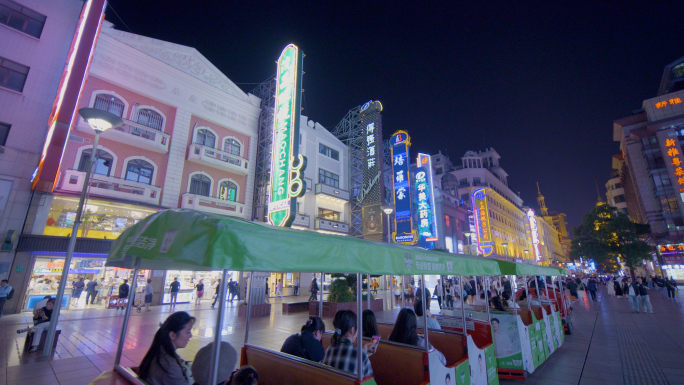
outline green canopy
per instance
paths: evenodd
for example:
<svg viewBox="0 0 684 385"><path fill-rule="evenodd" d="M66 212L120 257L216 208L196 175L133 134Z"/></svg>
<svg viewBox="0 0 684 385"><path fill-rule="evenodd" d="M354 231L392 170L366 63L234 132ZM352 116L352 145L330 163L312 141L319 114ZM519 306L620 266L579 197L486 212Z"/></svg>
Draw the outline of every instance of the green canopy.
<svg viewBox="0 0 684 385"><path fill-rule="evenodd" d="M218 270L223 269L245 271L284 272L318 271L373 274L434 275L502 275L498 262L492 259L425 250L421 248L362 240L357 238L322 234L316 232L282 228L225 216L184 209L172 209L153 214L125 231L114 241L106 265L132 269L135 265L135 257L140 257L140 269Z"/></svg>
<svg viewBox="0 0 684 385"><path fill-rule="evenodd" d="M501 260L496 260L503 275L524 275L547 276L557 276L567 274L566 270L558 268L536 265L515 263L513 262Z"/></svg>

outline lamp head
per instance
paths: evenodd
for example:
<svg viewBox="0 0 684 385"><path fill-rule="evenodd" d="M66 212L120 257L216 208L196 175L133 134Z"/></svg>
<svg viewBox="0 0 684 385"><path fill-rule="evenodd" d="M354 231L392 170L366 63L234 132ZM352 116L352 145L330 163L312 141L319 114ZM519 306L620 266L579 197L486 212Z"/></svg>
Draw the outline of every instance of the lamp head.
<svg viewBox="0 0 684 385"><path fill-rule="evenodd" d="M80 116L96 131L102 132L109 129L118 127L123 125L123 120L118 116L104 110L93 108L83 108L78 111Z"/></svg>
<svg viewBox="0 0 684 385"><path fill-rule="evenodd" d="M382 208L383 212L387 215L391 215L394 211L394 208L391 206L383 206Z"/></svg>

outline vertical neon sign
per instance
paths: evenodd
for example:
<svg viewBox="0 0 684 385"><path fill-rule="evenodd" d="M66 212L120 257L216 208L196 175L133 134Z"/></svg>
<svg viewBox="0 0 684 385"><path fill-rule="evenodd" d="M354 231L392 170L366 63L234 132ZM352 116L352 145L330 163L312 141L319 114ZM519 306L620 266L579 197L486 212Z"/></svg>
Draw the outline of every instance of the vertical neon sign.
<svg viewBox="0 0 684 385"><path fill-rule="evenodd" d="M409 245L415 245L418 241L418 236L417 231L413 229L413 220L411 211L411 199L410 176L409 146L411 145L410 138L407 132L403 131L396 131L390 139L392 158L394 201L396 211L395 218L395 231L392 235L393 242Z"/></svg>
<svg viewBox="0 0 684 385"><path fill-rule="evenodd" d="M304 171L306 167L306 158L299 154L298 143L299 131L302 65L303 57L297 46L290 44L282 52L277 62L276 95L274 117L273 144L271 158L271 177L270 200L267 217L270 224L283 227L289 227L294 218L297 197L302 196L306 190L304 178Z"/></svg>
<svg viewBox="0 0 684 385"><path fill-rule="evenodd" d="M477 238L477 243L478 251L484 256L488 256L492 254L494 249L494 242L490 225L487 200L485 189L481 189L473 190L472 197L472 202Z"/></svg>
<svg viewBox="0 0 684 385"><path fill-rule="evenodd" d="M417 160L418 167L414 171L416 202L417 200L416 215L418 219L418 232L420 245L429 249L434 249L434 242L438 240L436 225L435 208L434 197L432 189L433 188L431 159L429 155L419 153Z"/></svg>
<svg viewBox="0 0 684 385"><path fill-rule="evenodd" d="M535 257L538 262L541 258L540 245L537 223L535 213L532 208L528 209L526 214L528 218L530 226L530 229Z"/></svg>

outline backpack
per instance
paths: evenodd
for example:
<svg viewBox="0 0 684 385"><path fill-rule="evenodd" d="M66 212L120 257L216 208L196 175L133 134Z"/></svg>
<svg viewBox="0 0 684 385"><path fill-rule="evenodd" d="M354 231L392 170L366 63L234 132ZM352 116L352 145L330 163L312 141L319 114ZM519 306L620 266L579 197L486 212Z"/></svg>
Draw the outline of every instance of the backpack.
<svg viewBox="0 0 684 385"><path fill-rule="evenodd" d="M14 288L12 288L8 294L7 293L6 299L9 300L13 298L14 292Z"/></svg>

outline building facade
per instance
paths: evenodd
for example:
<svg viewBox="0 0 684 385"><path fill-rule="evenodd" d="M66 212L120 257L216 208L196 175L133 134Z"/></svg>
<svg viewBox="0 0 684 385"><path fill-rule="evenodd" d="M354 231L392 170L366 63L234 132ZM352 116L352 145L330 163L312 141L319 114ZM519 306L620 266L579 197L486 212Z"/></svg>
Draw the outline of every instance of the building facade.
<svg viewBox="0 0 684 385"><path fill-rule="evenodd" d="M94 131L80 117L73 121L63 152L52 191L35 191L14 264L25 266L23 273L12 274L13 285L26 295L17 311L31 306L32 298L54 293L64 264L65 251L57 240L70 235L87 167L92 157L96 159L88 189L88 198L84 212L84 223L79 232L79 242L89 246L77 247L69 278L105 279L104 285L115 288L129 272L104 267L107 245L123 231L145 217L163 209L187 208L250 220L254 185L254 172L260 99L242 91L195 49L117 30L105 22L77 105L105 110L122 118L125 125L101 134L96 154L92 154ZM208 286L215 283L218 273L175 271L145 271L138 278L141 282L152 277L156 293L161 293L175 276L183 284L178 301L190 301L195 284L202 278ZM156 296L153 303L167 302L167 298Z"/></svg>
<svg viewBox="0 0 684 385"><path fill-rule="evenodd" d="M0 233L5 241L8 233L17 235L21 232L31 196L31 179L40 158L48 128L48 122L69 50L84 6L84 0L35 1L19 0L5 0L0 5L0 84ZM15 251L16 242L9 242L0 252L0 279L8 278Z"/></svg>

